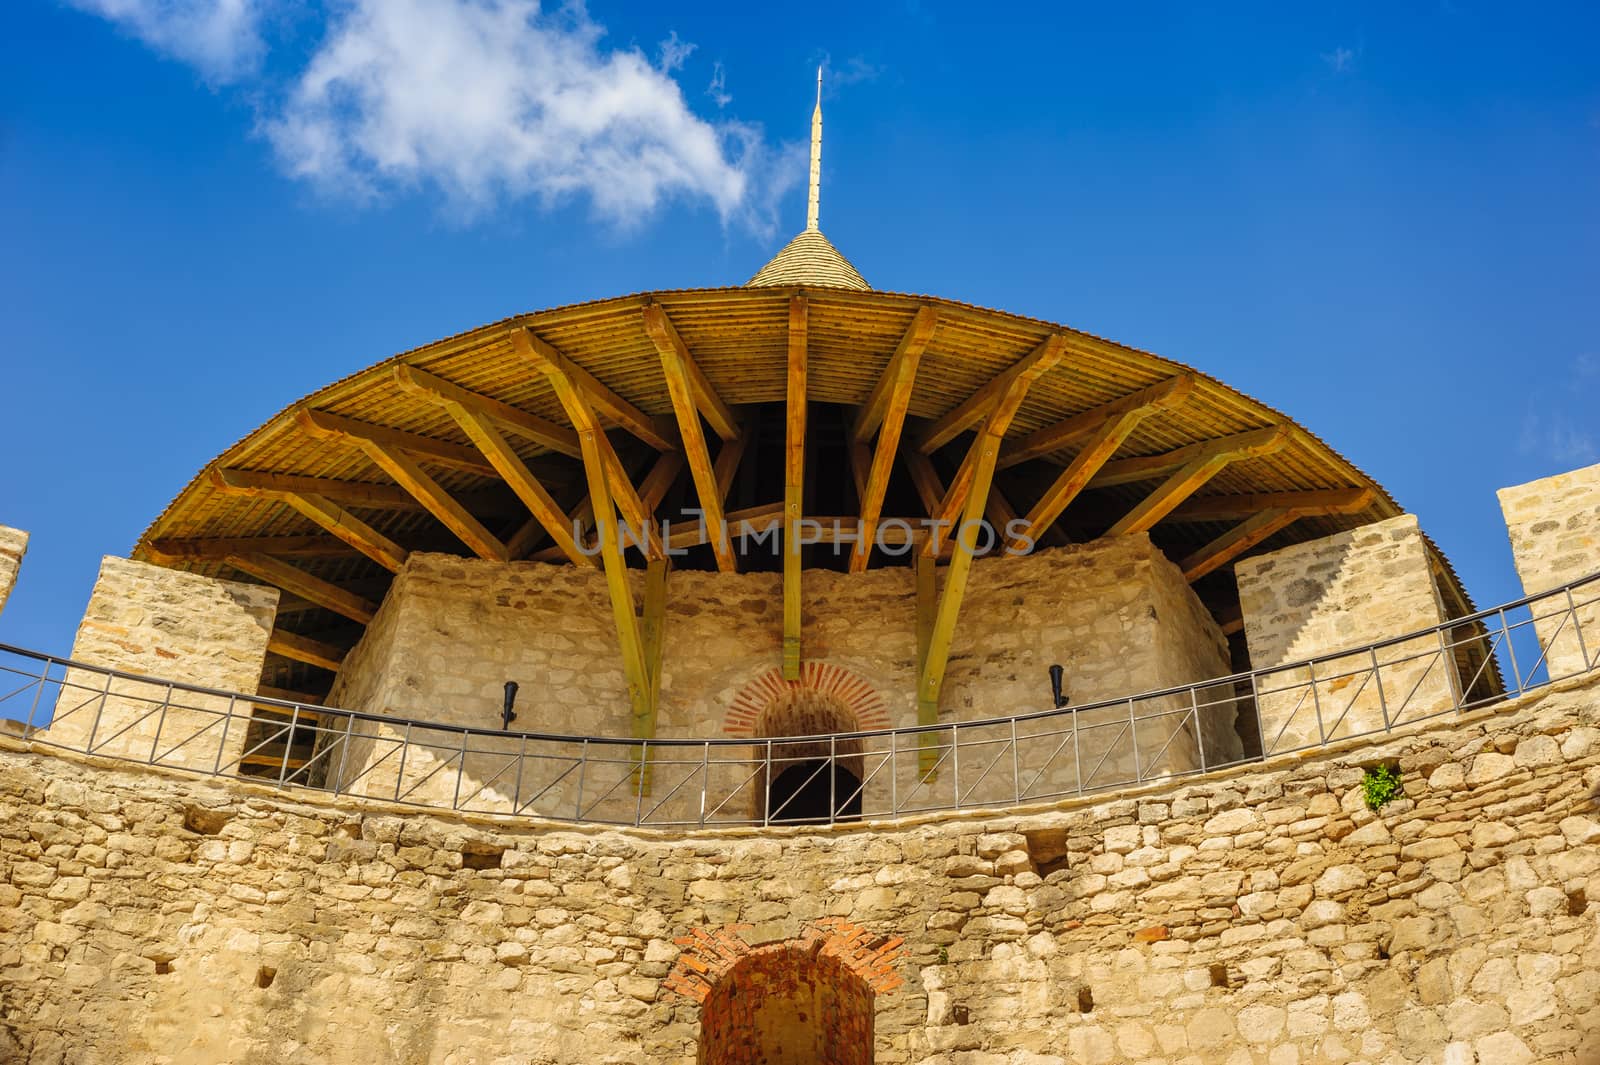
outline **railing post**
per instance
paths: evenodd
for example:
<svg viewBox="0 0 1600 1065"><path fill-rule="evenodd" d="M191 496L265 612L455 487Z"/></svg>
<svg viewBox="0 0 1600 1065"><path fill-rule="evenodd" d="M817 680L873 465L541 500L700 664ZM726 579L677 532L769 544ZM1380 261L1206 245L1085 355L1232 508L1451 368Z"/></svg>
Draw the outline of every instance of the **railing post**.
<svg viewBox="0 0 1600 1065"><path fill-rule="evenodd" d="M174 687L173 683L167 683L165 694L159 713L154 736L152 740L151 751L147 764L156 764L165 717L172 698Z"/></svg>
<svg viewBox="0 0 1600 1065"><path fill-rule="evenodd" d="M951 760L951 775L953 787L954 809L961 809L961 802L959 778L959 740L958 727L956 723L951 723L952 745Z"/></svg>
<svg viewBox="0 0 1600 1065"><path fill-rule="evenodd" d="M526 736L521 736L518 741L517 762L517 770L515 778L512 809L512 813L520 813L520 794L526 755Z"/></svg>
<svg viewBox="0 0 1600 1065"><path fill-rule="evenodd" d="M280 773L278 779L278 786L282 788L286 781L289 757L292 746L297 725L300 708L298 704L292 708L290 724L284 735L284 748L281 760Z"/></svg>
<svg viewBox="0 0 1600 1065"><path fill-rule="evenodd" d="M1259 672L1253 671L1249 674L1250 680L1252 705L1254 711L1258 736L1258 746L1260 750L1260 756L1263 761L1269 756L1265 745L1264 726L1262 715L1262 706L1258 684Z"/></svg>
<svg viewBox="0 0 1600 1065"><path fill-rule="evenodd" d="M1203 728L1198 701L1198 686L1191 685L1189 689L1191 696L1191 710L1198 750L1200 767L1203 773L1207 768L1207 763L1203 735Z"/></svg>
<svg viewBox="0 0 1600 1065"><path fill-rule="evenodd" d="M1565 594L1568 604L1568 608L1573 621L1574 630L1578 642L1582 668L1579 672L1584 672L1588 670L1590 665L1587 649L1582 630L1582 620L1579 615L1572 593L1570 583L1565 590Z"/></svg>
<svg viewBox="0 0 1600 1065"><path fill-rule="evenodd" d="M583 795L588 759L589 738L585 737L582 741L580 749L580 759L574 816L574 820L583 821Z"/></svg>
<svg viewBox="0 0 1600 1065"><path fill-rule="evenodd" d="M705 825L709 786L709 753L711 744L708 740L702 742L702 779L700 791L700 798L698 824L702 829Z"/></svg>
<svg viewBox="0 0 1600 1065"><path fill-rule="evenodd" d="M830 733L829 742L830 747L828 760L829 786L829 816L828 823L830 827L835 823L837 806L837 736Z"/></svg>
<svg viewBox="0 0 1600 1065"><path fill-rule="evenodd" d="M1315 671L1316 659L1308 662L1307 671L1313 702L1315 716L1317 721L1319 737L1319 746L1327 744L1327 737L1324 727L1323 718L1320 711L1320 697L1318 691Z"/></svg>
<svg viewBox="0 0 1600 1065"><path fill-rule="evenodd" d="M46 659L38 678L39 682L28 715L26 724L28 733L32 732L35 727L34 720L44 690L47 684L50 666L50 660ZM64 691L66 671L64 668L62 688Z"/></svg>
<svg viewBox="0 0 1600 1065"><path fill-rule="evenodd" d="M353 730L354 715L346 715L346 725L345 734L340 744L338 769L333 788L333 794L338 795L342 789L342 785L344 773L344 761L349 752Z"/></svg>
<svg viewBox="0 0 1600 1065"><path fill-rule="evenodd" d="M890 816L897 816L899 812L898 801L898 773L897 742L898 730L888 733L890 746L888 761L890 772L889 776L891 793Z"/></svg>
<svg viewBox="0 0 1600 1065"><path fill-rule="evenodd" d="M227 737L233 717L233 713L237 697L230 695L227 709L224 717L222 732L218 742L217 750L212 775L221 775L221 764L227 741Z"/></svg>
<svg viewBox="0 0 1600 1065"><path fill-rule="evenodd" d="M402 734L400 756L397 770L394 801L399 802L404 776L404 772L410 745L411 723L408 721Z"/></svg>
<svg viewBox="0 0 1600 1065"><path fill-rule="evenodd" d="M1020 804L1020 770L1016 719L1013 715L1010 721L1010 740L1013 774L1013 804Z"/></svg>
<svg viewBox="0 0 1600 1065"><path fill-rule="evenodd" d="M1134 782L1141 783L1143 779L1137 742L1137 732L1135 706L1135 699L1130 697L1128 701L1131 744L1135 771Z"/></svg>
<svg viewBox="0 0 1600 1065"><path fill-rule="evenodd" d="M1385 733L1391 731L1390 721L1385 694L1383 688L1383 679L1379 662L1375 647L1370 647L1369 651L1372 667L1373 677L1376 683L1380 705L1380 711L1383 721Z"/></svg>
<svg viewBox="0 0 1600 1065"><path fill-rule="evenodd" d="M1516 687L1516 694L1523 694L1525 687L1515 653L1512 628L1506 619L1504 608L1497 610L1501 624L1502 630L1506 635L1505 646L1511 666ZM1533 621L1534 609L1529 603L1530 625L1534 630L1536 640L1538 639L1537 628Z"/></svg>
<svg viewBox="0 0 1600 1065"><path fill-rule="evenodd" d="M92 754L94 746L95 737L106 706L113 677L113 673L108 670L105 674L105 683L99 698L95 714L88 737L85 753Z"/></svg>
<svg viewBox="0 0 1600 1065"><path fill-rule="evenodd" d="M769 736L765 743L765 766L761 784L762 792L758 797L762 811L762 822L764 828L771 825L771 815L770 802L772 782L772 765L773 741Z"/></svg>
<svg viewBox="0 0 1600 1065"><path fill-rule="evenodd" d="M642 824L642 804L646 786L644 768L648 766L648 740L641 740L639 751L639 763L640 771L634 778L636 794L636 810L633 824L637 827Z"/></svg>
<svg viewBox="0 0 1600 1065"><path fill-rule="evenodd" d="M1084 792L1082 772L1081 744L1079 722L1079 711L1075 709L1071 711L1072 729L1072 738L1074 753L1075 781L1076 792L1081 796Z"/></svg>

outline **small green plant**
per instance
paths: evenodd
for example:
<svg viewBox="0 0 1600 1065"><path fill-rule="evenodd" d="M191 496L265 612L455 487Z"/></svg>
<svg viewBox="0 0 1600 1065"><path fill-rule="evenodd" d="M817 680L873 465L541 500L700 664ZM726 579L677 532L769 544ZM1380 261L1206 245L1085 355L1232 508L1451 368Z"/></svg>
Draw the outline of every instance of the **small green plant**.
<svg viewBox="0 0 1600 1065"><path fill-rule="evenodd" d="M947 947L940 946L938 953L938 962L940 965L944 965L948 964L949 958Z"/></svg>
<svg viewBox="0 0 1600 1065"><path fill-rule="evenodd" d="M1398 768L1392 765L1385 764L1369 767L1365 771L1361 784L1363 799L1368 808L1375 811L1402 793L1402 786Z"/></svg>

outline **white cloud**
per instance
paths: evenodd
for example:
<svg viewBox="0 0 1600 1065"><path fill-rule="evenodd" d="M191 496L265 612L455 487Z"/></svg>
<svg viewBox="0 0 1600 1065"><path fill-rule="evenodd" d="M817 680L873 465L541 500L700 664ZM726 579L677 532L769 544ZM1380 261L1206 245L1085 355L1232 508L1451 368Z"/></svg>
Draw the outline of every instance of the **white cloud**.
<svg viewBox="0 0 1600 1065"><path fill-rule="evenodd" d="M330 0L322 38L304 67L257 77L265 47L260 33L264 11L282 7L286 0L67 0L112 21L154 48L188 62L215 81L243 81L260 115L258 127L287 171L337 197L374 201L398 191L440 194L452 215L471 218L527 197L549 203L587 202L601 218L621 226L635 225L670 198L709 203L724 221L770 232L775 202L804 174L804 148L768 145L759 128L730 121L708 122L693 114L675 78L696 48L673 33L660 44L656 62L636 48L607 48L604 31L578 3L542 9L537 0ZM719 65L712 83L719 108L730 100Z"/></svg>
<svg viewBox="0 0 1600 1065"><path fill-rule="evenodd" d="M264 50L260 30L264 5L258 0L65 0L71 6L106 19L155 50L193 66L208 80L219 84L238 80L255 72Z"/></svg>
<svg viewBox="0 0 1600 1065"><path fill-rule="evenodd" d="M1333 52L1324 54L1320 57L1336 73L1344 73L1350 70L1359 56L1359 52L1343 47L1336 47Z"/></svg>
<svg viewBox="0 0 1600 1065"><path fill-rule="evenodd" d="M710 96L719 109L724 108L733 101L732 95L727 92L725 70L721 61L714 62L712 77L705 94Z"/></svg>

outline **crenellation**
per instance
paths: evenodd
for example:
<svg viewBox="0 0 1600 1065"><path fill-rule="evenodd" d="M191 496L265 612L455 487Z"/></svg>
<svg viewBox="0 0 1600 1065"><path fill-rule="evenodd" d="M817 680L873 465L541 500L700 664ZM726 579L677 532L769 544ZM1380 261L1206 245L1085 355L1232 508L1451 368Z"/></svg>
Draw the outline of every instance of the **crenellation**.
<svg viewBox="0 0 1600 1065"><path fill-rule="evenodd" d="M1534 595L1600 571L1600 465L1593 465L1498 491L1498 496L1510 538L1515 563L1525 594ZM1558 677L1580 672L1600 659L1600 648L1585 643L1577 628L1557 615L1534 619L1545 652L1549 675ZM1600 623L1600 585L1589 585L1576 591L1571 605L1576 607L1586 632Z"/></svg>

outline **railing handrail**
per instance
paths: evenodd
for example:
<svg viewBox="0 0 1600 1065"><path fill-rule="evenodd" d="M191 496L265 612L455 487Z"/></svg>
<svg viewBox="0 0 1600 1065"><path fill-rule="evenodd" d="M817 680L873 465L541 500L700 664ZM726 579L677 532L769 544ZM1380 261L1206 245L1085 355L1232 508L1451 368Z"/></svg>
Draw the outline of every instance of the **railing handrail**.
<svg viewBox="0 0 1600 1065"><path fill-rule="evenodd" d="M1561 585L1409 633L1297 661L1066 707L940 723L909 725L860 731L775 737L773 742L794 743L824 739L869 740L892 734L909 736L956 729L977 729L1065 716L1124 706L1131 701L1147 701L1252 681L1265 675L1287 673L1376 651L1462 628L1600 581L1600 570ZM636 748L646 741L638 737L628 737L495 729L285 700L127 672L1 643L0 652L45 663L46 673L51 666L85 671L111 679L164 686L191 694L234 700L248 704L292 711L298 708L381 725L545 743L587 743ZM748 737L649 737L650 748L748 746L751 741ZM1317 677L1319 683L1338 678L1341 674ZM1370 671L1364 667L1348 671L1352 676ZM1574 604L1578 609L1592 604L1586 602Z"/></svg>

